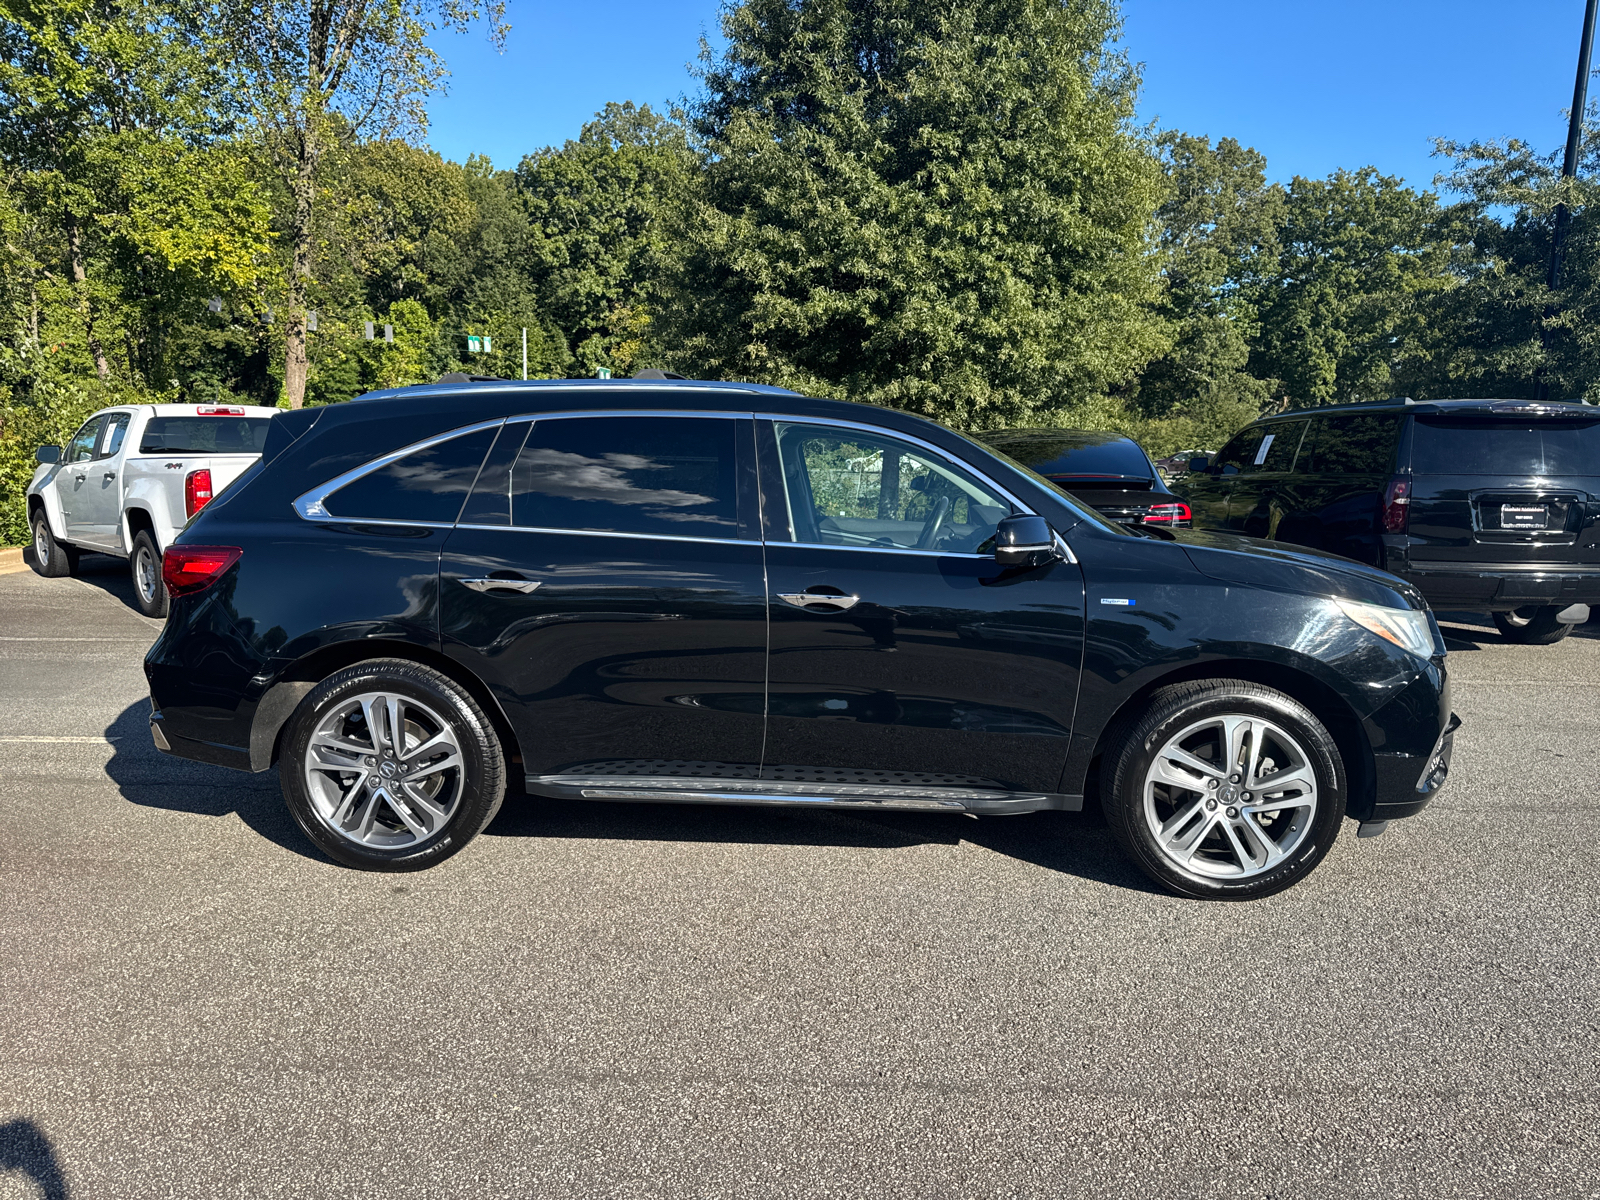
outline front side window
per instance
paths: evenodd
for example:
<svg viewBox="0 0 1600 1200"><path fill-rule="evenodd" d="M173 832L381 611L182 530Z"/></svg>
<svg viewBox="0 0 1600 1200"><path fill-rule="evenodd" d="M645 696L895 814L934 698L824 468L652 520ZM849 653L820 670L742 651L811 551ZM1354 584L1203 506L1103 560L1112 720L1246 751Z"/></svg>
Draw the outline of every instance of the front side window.
<svg viewBox="0 0 1600 1200"><path fill-rule="evenodd" d="M545 529L724 539L739 537L737 420L716 418L607 416L536 419L511 472L512 525Z"/></svg>
<svg viewBox="0 0 1600 1200"><path fill-rule="evenodd" d="M130 420L131 413L113 413L107 419L105 434L101 440L101 448L98 458L114 457L121 449Z"/></svg>
<svg viewBox="0 0 1600 1200"><path fill-rule="evenodd" d="M65 462L74 463L92 458L104 418L99 416L90 419L74 436L68 444Z"/></svg>
<svg viewBox="0 0 1600 1200"><path fill-rule="evenodd" d="M480 467L498 429L492 427L459 435L417 450L364 475L328 495L321 504L330 515L339 518L443 524L454 524L477 478Z"/></svg>
<svg viewBox="0 0 1600 1200"><path fill-rule="evenodd" d="M1278 423L1268 427L1262 440L1245 471L1250 472L1286 472L1293 469L1297 450L1306 424L1305 420Z"/></svg>
<svg viewBox="0 0 1600 1200"><path fill-rule="evenodd" d="M1312 421L1301 449L1298 471L1328 474L1363 473L1377 474L1388 471L1399 430L1399 416L1395 414L1352 415L1318 418Z"/></svg>
<svg viewBox="0 0 1600 1200"><path fill-rule="evenodd" d="M1012 512L1009 502L977 478L941 457L887 436L827 426L779 423L776 431L790 526L795 540L823 545L933 550L949 553L976 553L992 536L999 521Z"/></svg>
<svg viewBox="0 0 1600 1200"><path fill-rule="evenodd" d="M1256 470L1255 461L1267 431L1257 426L1240 431L1230 440L1219 453L1212 468L1224 475L1233 475L1245 470Z"/></svg>

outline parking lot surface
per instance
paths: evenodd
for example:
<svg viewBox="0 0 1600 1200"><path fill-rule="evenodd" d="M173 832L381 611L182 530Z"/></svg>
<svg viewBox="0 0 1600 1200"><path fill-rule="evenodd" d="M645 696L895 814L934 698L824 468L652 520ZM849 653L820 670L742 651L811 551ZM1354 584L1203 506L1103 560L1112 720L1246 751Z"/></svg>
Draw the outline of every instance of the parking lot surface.
<svg viewBox="0 0 1600 1200"><path fill-rule="evenodd" d="M0 574L0 1197L634 1197L661 1196L1600 1197L1600 871L1600 625L1548 648L1505 646L1484 617L1446 616L1461 729L1451 787L1423 816L1358 843L1351 823L1321 869L1292 891L1254 904L1196 903L1159 894L1120 858L1094 813L988 818L588 804L517 798L465 853L424 874L355 873L323 859L286 816L274 774L247 776L162 757L150 745L141 657L160 625L135 613L123 562L86 557L81 580Z"/></svg>

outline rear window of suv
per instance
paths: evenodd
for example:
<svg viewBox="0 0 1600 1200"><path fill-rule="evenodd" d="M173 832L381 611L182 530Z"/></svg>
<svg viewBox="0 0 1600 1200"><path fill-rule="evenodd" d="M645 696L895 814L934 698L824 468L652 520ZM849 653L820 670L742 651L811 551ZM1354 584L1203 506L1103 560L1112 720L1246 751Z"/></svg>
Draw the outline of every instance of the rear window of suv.
<svg viewBox="0 0 1600 1200"><path fill-rule="evenodd" d="M1418 474L1515 475L1600 475L1600 418L1585 420L1549 420L1525 423L1493 419L1417 417L1413 438L1412 471Z"/></svg>
<svg viewBox="0 0 1600 1200"><path fill-rule="evenodd" d="M198 417L154 417L147 424L141 437L140 454L261 454L273 418Z"/></svg>

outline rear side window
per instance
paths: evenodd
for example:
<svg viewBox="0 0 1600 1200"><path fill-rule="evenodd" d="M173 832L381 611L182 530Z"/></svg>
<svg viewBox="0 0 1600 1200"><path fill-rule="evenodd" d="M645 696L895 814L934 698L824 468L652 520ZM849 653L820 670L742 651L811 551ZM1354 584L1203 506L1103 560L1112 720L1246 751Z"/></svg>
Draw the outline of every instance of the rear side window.
<svg viewBox="0 0 1600 1200"><path fill-rule="evenodd" d="M1600 420L1518 422L1489 419L1417 417L1413 436L1412 469L1417 474L1554 475L1600 475Z"/></svg>
<svg viewBox="0 0 1600 1200"><path fill-rule="evenodd" d="M1354 414L1313 418L1302 442L1296 471L1336 474L1347 473L1384 473L1390 469L1401 420L1398 414Z"/></svg>
<svg viewBox="0 0 1600 1200"><path fill-rule="evenodd" d="M273 418L207 417L153 417L145 427L140 444L140 454L260 454Z"/></svg>
<svg viewBox="0 0 1600 1200"><path fill-rule="evenodd" d="M520 527L732 539L737 538L737 421L729 419L658 417L600 417L536 420L511 473L512 523Z"/></svg>
<svg viewBox="0 0 1600 1200"><path fill-rule="evenodd" d="M341 518L444 524L454 523L478 476L480 466L497 432L495 427L460 435L413 452L346 485L325 498L322 505L330 515Z"/></svg>
<svg viewBox="0 0 1600 1200"><path fill-rule="evenodd" d="M1236 474L1244 470L1255 469L1255 459L1268 431L1258 427L1250 427L1237 433L1219 453L1213 467L1220 468L1222 474Z"/></svg>
<svg viewBox="0 0 1600 1200"><path fill-rule="evenodd" d="M1244 471L1267 472L1286 472L1293 469L1297 450L1307 422L1303 421L1293 421L1275 424L1266 428L1263 439Z"/></svg>

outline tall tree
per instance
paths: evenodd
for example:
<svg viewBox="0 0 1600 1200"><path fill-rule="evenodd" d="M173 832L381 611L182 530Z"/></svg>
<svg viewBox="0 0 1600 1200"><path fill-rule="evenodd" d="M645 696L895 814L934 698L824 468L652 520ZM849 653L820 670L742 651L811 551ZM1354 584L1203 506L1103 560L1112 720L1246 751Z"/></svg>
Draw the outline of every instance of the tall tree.
<svg viewBox="0 0 1600 1200"><path fill-rule="evenodd" d="M667 348L684 364L709 373L767 381L901 407L975 427L999 425L1064 408L1122 383L1164 346L1160 323L1149 311L1158 271L1148 232L1160 191L1159 168L1131 124L1137 79L1115 45L1117 18L1110 0L743 0L723 12L727 51L707 61L692 126L705 160L704 191L685 223L684 261L668 318Z"/></svg>
<svg viewBox="0 0 1600 1200"><path fill-rule="evenodd" d="M226 49L236 96L263 135L273 163L292 200L287 229L292 250L284 303L285 357L284 392L291 408L302 405L307 381L306 297L318 259L316 212L319 177L331 147L363 137L386 138L418 133L426 129L425 98L440 86L445 67L425 39L440 29L461 31L486 14L492 39L501 45L508 29L504 22L504 0L216 0L212 33Z"/></svg>

